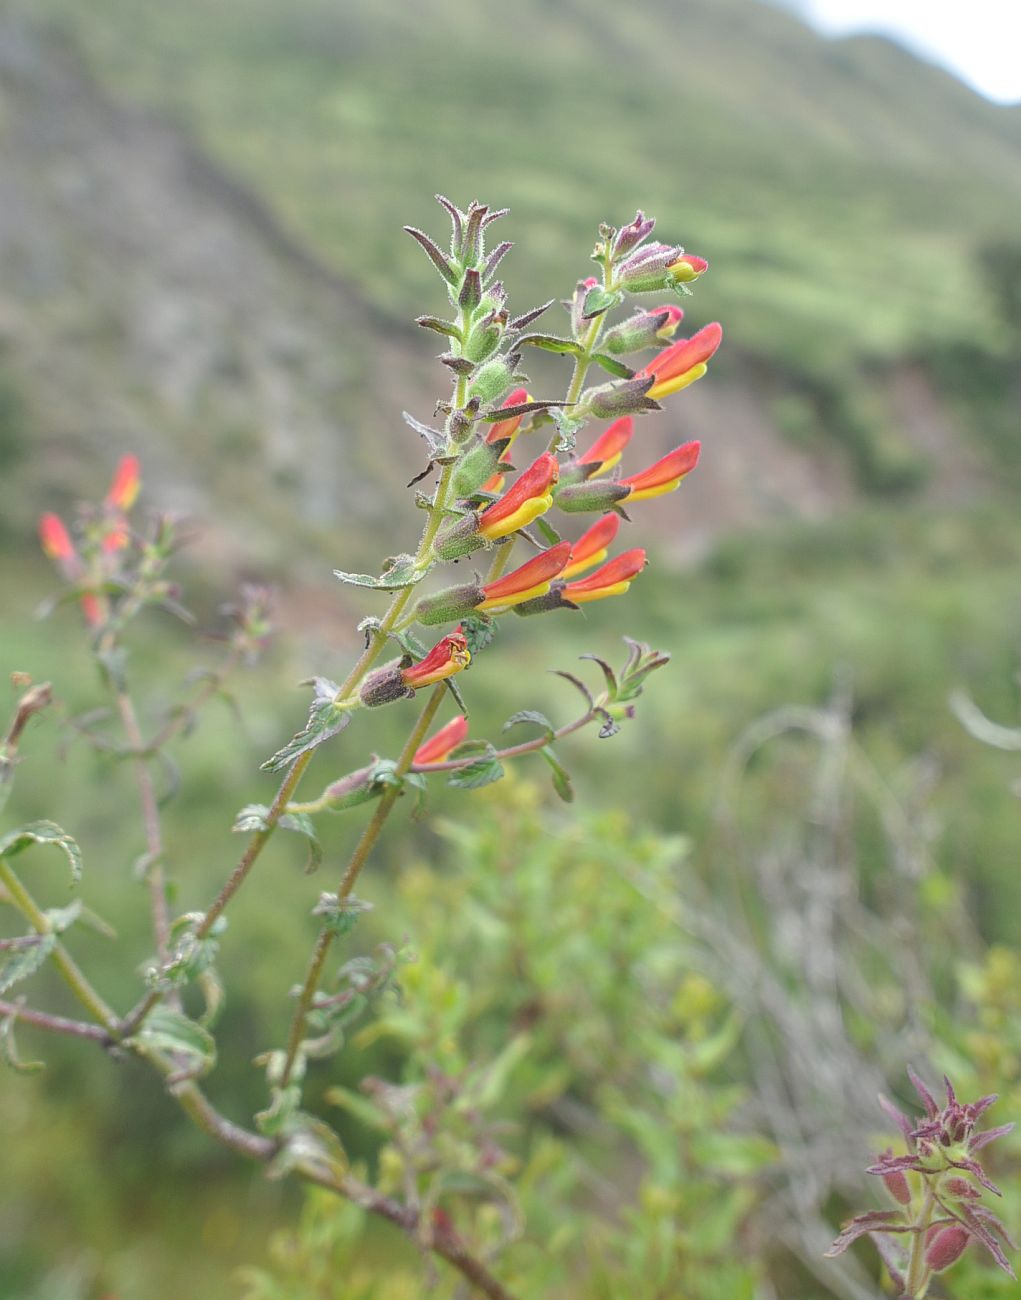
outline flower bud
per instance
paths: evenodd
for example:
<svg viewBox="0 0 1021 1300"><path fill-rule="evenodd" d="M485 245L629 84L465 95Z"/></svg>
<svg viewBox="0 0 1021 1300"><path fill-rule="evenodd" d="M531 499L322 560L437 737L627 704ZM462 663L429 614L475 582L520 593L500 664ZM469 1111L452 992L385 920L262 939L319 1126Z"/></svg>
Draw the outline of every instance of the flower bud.
<svg viewBox="0 0 1021 1300"><path fill-rule="evenodd" d="M462 632L456 631L443 637L420 662L399 669L403 685L413 691L449 678L470 665L472 656L466 638Z"/></svg>
<svg viewBox="0 0 1021 1300"><path fill-rule="evenodd" d="M375 707L391 703L399 699L410 697L414 694L413 690L404 683L400 659L392 661L369 673L363 681L359 693L362 704L367 707Z"/></svg>
<svg viewBox="0 0 1021 1300"><path fill-rule="evenodd" d="M488 403L498 400L506 391L511 382L513 374L513 365L509 364L510 358L498 357L488 362L477 371L472 381L469 391L469 397L478 398L481 403Z"/></svg>
<svg viewBox="0 0 1021 1300"><path fill-rule="evenodd" d="M455 498L461 498L470 496L486 483L492 476L499 462L501 454L509 445L510 439L506 438L495 442L489 440L484 433L479 432L474 441L462 454L454 470L452 481L452 490Z"/></svg>
<svg viewBox="0 0 1021 1300"><path fill-rule="evenodd" d="M640 209L631 223L617 231L611 246L611 255L614 262L619 261L645 240L655 227L655 219L646 217Z"/></svg>
<svg viewBox="0 0 1021 1300"><path fill-rule="evenodd" d="M484 599L484 592L478 582L449 587L420 599L415 608L415 618L424 625L433 625L461 620L474 610Z"/></svg>
<svg viewBox="0 0 1021 1300"><path fill-rule="evenodd" d="M926 1247L925 1260L928 1267L932 1272L941 1272L952 1266L961 1256L971 1240L971 1234L961 1225L956 1223L938 1229L932 1236Z"/></svg>
<svg viewBox="0 0 1021 1300"><path fill-rule="evenodd" d="M624 355L658 345L672 336L683 317L683 311L680 307L669 305L649 311L641 311L610 329L604 337L603 343L605 350L613 355Z"/></svg>
<svg viewBox="0 0 1021 1300"><path fill-rule="evenodd" d="M884 1185L895 1201L905 1206L911 1203L912 1195L906 1176L902 1171L898 1170L887 1174L883 1178Z"/></svg>
<svg viewBox="0 0 1021 1300"><path fill-rule="evenodd" d="M453 561L464 557L483 546L486 540L479 533L480 512L472 511L452 520L440 528L434 540L432 548L434 556L439 560Z"/></svg>
<svg viewBox="0 0 1021 1300"><path fill-rule="evenodd" d="M680 247L654 242L638 249L617 268L617 283L628 292L634 294L660 291L671 286L672 280L668 267L684 254Z"/></svg>
<svg viewBox="0 0 1021 1300"><path fill-rule="evenodd" d="M568 513L584 513L597 512L604 513L629 495L629 489L611 480L607 479L571 484L559 490L556 496L556 503L559 509Z"/></svg>
<svg viewBox="0 0 1021 1300"><path fill-rule="evenodd" d="M653 376L637 375L632 378L613 382L587 391L582 395L580 406L584 411L597 419L613 419L620 416L658 409L655 400L647 396L656 382Z"/></svg>

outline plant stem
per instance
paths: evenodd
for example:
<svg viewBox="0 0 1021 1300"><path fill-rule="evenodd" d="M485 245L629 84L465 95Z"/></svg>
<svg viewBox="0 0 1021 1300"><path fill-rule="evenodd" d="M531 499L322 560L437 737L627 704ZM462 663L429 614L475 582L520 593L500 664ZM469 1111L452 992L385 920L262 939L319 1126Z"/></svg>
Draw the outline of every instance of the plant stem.
<svg viewBox="0 0 1021 1300"><path fill-rule="evenodd" d="M116 1036L118 1018L94 988L59 939L50 954L64 981L77 999L107 1031ZM0 881L5 887L10 898L34 928L38 934L50 934L52 929L49 919L25 888L6 860L0 856Z"/></svg>
<svg viewBox="0 0 1021 1300"><path fill-rule="evenodd" d="M50 1031L93 1040L105 1046L112 1046L116 1040L107 1030L99 1026L28 1008L19 1004L0 1000L0 1017L10 1017L17 1021Z"/></svg>
<svg viewBox="0 0 1021 1300"><path fill-rule="evenodd" d="M158 803L145 751L145 744L132 698L125 688L119 687L115 693L119 716L132 754L145 831L147 858L146 877L149 889L153 930L158 958L162 964L169 956L170 921L163 862L164 849Z"/></svg>
<svg viewBox="0 0 1021 1300"><path fill-rule="evenodd" d="M927 1290L928 1280L928 1271L925 1260L926 1237L935 1204L935 1190L927 1180L924 1200L915 1223L916 1230L912 1235L912 1243L908 1270L905 1285L905 1294L913 1300L921 1300Z"/></svg>
<svg viewBox="0 0 1021 1300"><path fill-rule="evenodd" d="M441 681L435 687L416 724L405 743L394 770L397 783L387 788L357 843L337 890L336 898L340 903L350 896L360 873L401 791L400 779L412 768L414 756L438 709L446 690L445 684ZM279 1086L286 1087L289 1083L304 1035L307 1016L320 981L327 956L336 935L333 929L322 927L312 952L288 1035L285 1063Z"/></svg>

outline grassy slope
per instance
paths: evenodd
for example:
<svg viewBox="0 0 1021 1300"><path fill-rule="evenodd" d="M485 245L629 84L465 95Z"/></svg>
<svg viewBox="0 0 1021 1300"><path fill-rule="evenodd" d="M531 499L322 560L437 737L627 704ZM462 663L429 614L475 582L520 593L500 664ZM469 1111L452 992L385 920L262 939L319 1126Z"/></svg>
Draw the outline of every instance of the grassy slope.
<svg viewBox="0 0 1021 1300"><path fill-rule="evenodd" d="M71 26L101 78L119 91L175 113L230 167L265 194L291 230L406 318L430 289L426 264L394 238L403 221L438 224L428 196L436 189L512 204L539 290L589 235L594 217L623 218L636 203L658 213L664 228L715 259L713 306L747 347L811 369L845 368L847 354L883 352L986 330L971 254L984 234L1009 232L1021 185L1021 112L989 106L946 75L881 40L823 41L790 16L749 0L644 0L621 12L609 3L475 5L439 0L409 8L400 0L364 5L333 0L222 0L164 5L151 0L96 0L86 8L61 0L40 0L39 8Z"/></svg>

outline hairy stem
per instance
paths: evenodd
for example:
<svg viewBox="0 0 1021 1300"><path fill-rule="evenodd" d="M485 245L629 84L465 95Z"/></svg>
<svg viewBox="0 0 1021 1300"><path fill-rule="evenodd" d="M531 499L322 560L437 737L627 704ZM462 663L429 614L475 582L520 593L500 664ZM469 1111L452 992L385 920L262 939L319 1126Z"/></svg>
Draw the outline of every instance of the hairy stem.
<svg viewBox="0 0 1021 1300"><path fill-rule="evenodd" d="M116 1035L118 1018L98 993L59 940L50 955L65 983L79 1002L110 1033ZM52 932L50 921L23 885L6 860L0 856L0 882L4 885L11 900L31 924L38 934L48 934Z"/></svg>
<svg viewBox="0 0 1021 1300"><path fill-rule="evenodd" d="M28 1008L16 1003L0 1000L0 1016L50 1031L92 1040L106 1046L112 1046L116 1040L106 1029L94 1024L73 1020L57 1015Z"/></svg>
<svg viewBox="0 0 1021 1300"><path fill-rule="evenodd" d="M925 1259L926 1238L935 1205L935 1191L931 1184L927 1182L924 1200L915 1222L916 1231L912 1235L912 1243L908 1269L905 1285L905 1294L913 1300L920 1300L926 1293L928 1281L928 1270Z"/></svg>
<svg viewBox="0 0 1021 1300"><path fill-rule="evenodd" d="M162 964L169 956L170 919L166 890L166 879L162 860L164 853L160 815L155 789L145 752L145 744L132 698L125 688L117 688L116 693L117 708L132 755L146 838L147 860L146 878L149 890L153 930L158 958Z"/></svg>
<svg viewBox="0 0 1021 1300"><path fill-rule="evenodd" d="M447 689L441 681L436 686L403 748L394 770L397 783L387 788L355 847L337 891L337 899L341 902L350 896L360 873L383 828L401 792L400 780L412 767L415 753L422 742ZM280 1087L286 1087L289 1083L304 1035L307 1016L320 981L324 964L336 934L332 929L323 926L313 949L289 1032L284 1066Z"/></svg>

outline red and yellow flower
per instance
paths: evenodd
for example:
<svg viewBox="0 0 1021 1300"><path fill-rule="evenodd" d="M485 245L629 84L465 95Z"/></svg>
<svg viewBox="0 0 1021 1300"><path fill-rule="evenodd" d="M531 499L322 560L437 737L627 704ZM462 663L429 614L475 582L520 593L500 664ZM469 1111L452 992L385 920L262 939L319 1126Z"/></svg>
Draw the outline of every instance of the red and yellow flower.
<svg viewBox="0 0 1021 1300"><path fill-rule="evenodd" d="M696 279L708 269L708 260L693 254L685 253L666 268L676 283L687 283Z"/></svg>
<svg viewBox="0 0 1021 1300"><path fill-rule="evenodd" d="M619 480L618 486L628 488L628 494L621 500L635 502L659 496L676 490L682 481L695 467L699 460L701 444L696 440L685 444L675 449L646 469L634 475Z"/></svg>
<svg viewBox="0 0 1021 1300"><path fill-rule="evenodd" d="M586 453L578 458L577 465L585 467L585 476L589 477L606 472L618 463L633 434L634 422L632 416L625 416L612 423Z"/></svg>
<svg viewBox="0 0 1021 1300"><path fill-rule="evenodd" d="M468 723L465 715L457 715L429 738L416 750L413 760L414 765L435 763L445 761L453 750L466 740L468 733Z"/></svg>
<svg viewBox="0 0 1021 1300"><path fill-rule="evenodd" d="M646 551L636 547L617 556L585 578L567 584L563 589L562 595L566 600L578 605L625 593L633 580L646 565Z"/></svg>
<svg viewBox="0 0 1021 1300"><path fill-rule="evenodd" d="M507 439L507 446L500 456L500 462L508 462L510 458L510 449L517 437L523 418L522 414L514 417L494 423L487 434L486 441L491 444ZM519 388L512 391L501 406L508 408L523 404L533 400L525 388ZM506 470L498 470L482 486L482 491L495 494L501 491Z"/></svg>
<svg viewBox="0 0 1021 1300"><path fill-rule="evenodd" d="M85 575L85 566L77 551L65 525L58 515L47 513L39 519L39 537L44 554L55 563L60 573L68 582L81 582ZM103 598L91 592L85 592L79 602L86 621L94 627L104 623L106 616L106 603Z"/></svg>
<svg viewBox="0 0 1021 1300"><path fill-rule="evenodd" d="M472 656L466 639L462 632L456 631L442 638L420 662L400 670L400 678L405 687L416 690L449 678L470 665Z"/></svg>
<svg viewBox="0 0 1021 1300"><path fill-rule="evenodd" d="M121 512L128 512L136 501L141 486L139 461L137 457L129 454L121 458L105 499L106 505Z"/></svg>
<svg viewBox="0 0 1021 1300"><path fill-rule="evenodd" d="M560 576L565 579L572 578L604 560L608 553L608 548L615 538L620 526L620 516L611 513L603 516L576 541L571 548L569 560Z"/></svg>
<svg viewBox="0 0 1021 1300"><path fill-rule="evenodd" d="M553 489L559 479L559 464L555 456L544 452L519 477L501 498L486 508L479 517L478 536L491 541L507 536L530 523L550 508L553 502Z"/></svg>
<svg viewBox="0 0 1021 1300"><path fill-rule="evenodd" d="M510 574L482 587L483 599L475 608L481 612L497 607L508 608L547 593L553 580L562 574L571 556L572 547L570 542L563 542L533 557Z"/></svg>
<svg viewBox="0 0 1021 1300"><path fill-rule="evenodd" d="M714 322L704 327L688 339L682 339L662 351L635 376L644 378L653 377L655 382L646 395L656 401L679 391L688 386L707 372L707 363L716 352L722 339L722 326Z"/></svg>

